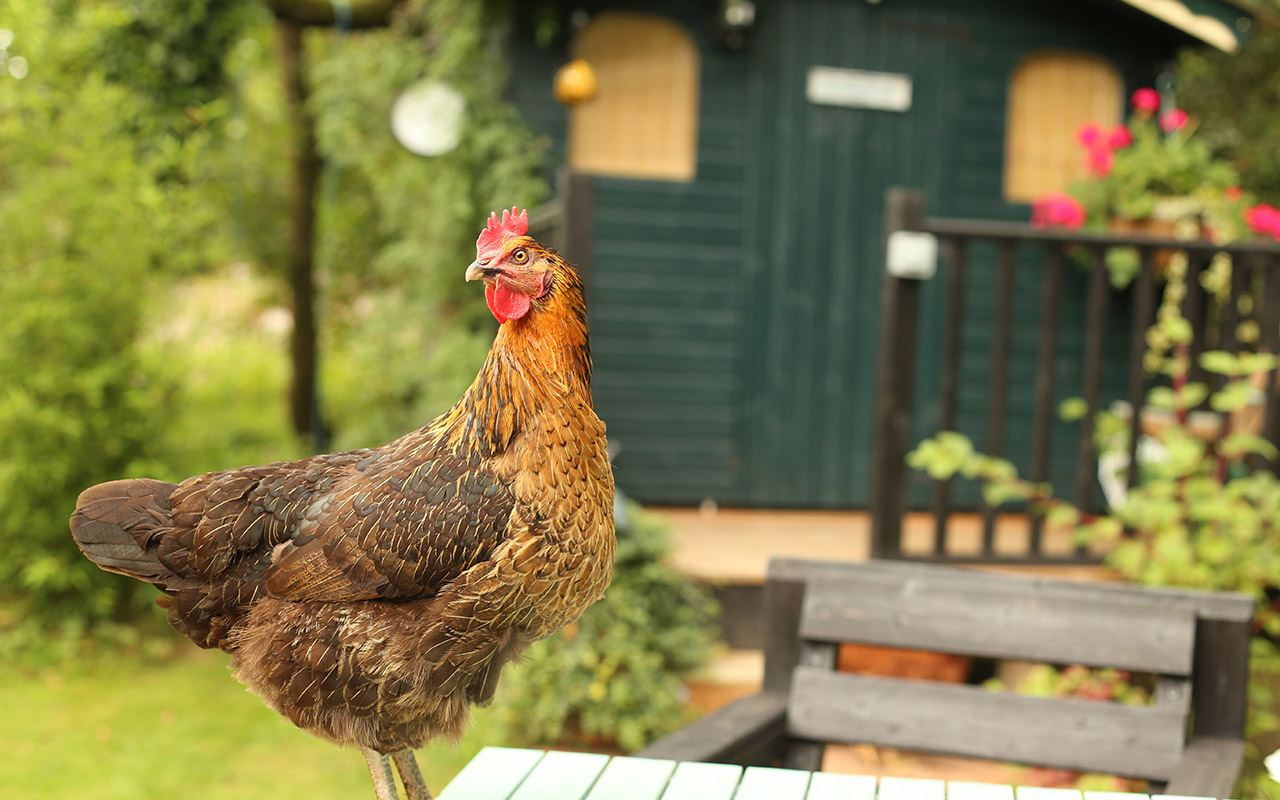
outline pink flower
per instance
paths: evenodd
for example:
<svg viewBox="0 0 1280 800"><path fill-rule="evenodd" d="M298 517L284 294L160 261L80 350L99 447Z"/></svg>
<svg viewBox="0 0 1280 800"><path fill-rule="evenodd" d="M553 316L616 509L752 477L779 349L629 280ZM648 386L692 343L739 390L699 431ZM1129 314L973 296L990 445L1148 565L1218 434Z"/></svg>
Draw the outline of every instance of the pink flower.
<svg viewBox="0 0 1280 800"><path fill-rule="evenodd" d="M1123 124L1117 124L1108 134L1106 144L1112 150L1125 148L1131 145L1133 141L1132 135L1128 127Z"/></svg>
<svg viewBox="0 0 1280 800"><path fill-rule="evenodd" d="M1159 108L1160 102L1160 97L1157 91L1149 87L1145 87L1137 90L1132 95L1131 102L1133 109L1137 112L1144 114L1152 114Z"/></svg>
<svg viewBox="0 0 1280 800"><path fill-rule="evenodd" d="M1102 142L1102 131L1099 125L1095 123L1088 123L1080 127L1077 132L1076 138L1080 145L1086 148L1092 149L1098 147Z"/></svg>
<svg viewBox="0 0 1280 800"><path fill-rule="evenodd" d="M1050 193L1036 199L1032 205L1031 225L1036 228L1059 227L1075 229L1084 224L1086 216L1083 207L1074 197L1061 193Z"/></svg>
<svg viewBox="0 0 1280 800"><path fill-rule="evenodd" d="M1280 240L1280 210L1268 204L1260 203L1247 210L1245 214L1245 220L1250 229L1256 234L1263 235L1269 235L1275 239Z"/></svg>
<svg viewBox="0 0 1280 800"><path fill-rule="evenodd" d="M1114 156L1111 150L1104 147L1094 148L1089 150L1086 160L1086 164L1091 174L1101 177L1107 177L1110 173L1114 164Z"/></svg>
<svg viewBox="0 0 1280 800"><path fill-rule="evenodd" d="M1165 133L1171 133L1182 129L1188 123L1188 115L1186 111L1176 108L1166 112L1160 116L1159 123L1160 129Z"/></svg>

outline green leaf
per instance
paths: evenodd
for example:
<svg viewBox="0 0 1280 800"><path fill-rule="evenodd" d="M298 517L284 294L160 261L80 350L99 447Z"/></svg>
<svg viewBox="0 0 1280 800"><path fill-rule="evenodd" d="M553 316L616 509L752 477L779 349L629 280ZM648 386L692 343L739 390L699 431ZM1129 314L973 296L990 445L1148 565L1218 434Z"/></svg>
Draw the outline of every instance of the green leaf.
<svg viewBox="0 0 1280 800"><path fill-rule="evenodd" d="M1202 404L1209 394L1209 388L1205 383L1199 382L1188 382L1179 389L1176 396L1181 408L1188 409L1192 409Z"/></svg>
<svg viewBox="0 0 1280 800"><path fill-rule="evenodd" d="M1162 332L1169 341L1175 344L1188 344L1193 340L1194 332L1189 321L1181 317L1171 317L1158 323Z"/></svg>
<svg viewBox="0 0 1280 800"><path fill-rule="evenodd" d="M1119 520L1108 516L1104 516L1096 519L1086 527L1092 536L1104 541L1112 541L1119 538L1123 532L1123 527Z"/></svg>
<svg viewBox="0 0 1280 800"><path fill-rule="evenodd" d="M1210 399L1210 405L1215 411L1224 412L1236 411L1248 405L1255 395L1255 391L1248 381L1243 379L1237 379L1229 382L1222 388L1215 392Z"/></svg>
<svg viewBox="0 0 1280 800"><path fill-rule="evenodd" d="M1167 459L1165 464L1174 476L1184 476L1193 473L1203 460L1205 451L1205 443L1186 432L1177 428L1171 427L1164 430L1162 438L1166 449Z"/></svg>
<svg viewBox="0 0 1280 800"><path fill-rule="evenodd" d="M1174 392L1171 388L1162 386L1152 388L1148 393L1147 398L1147 404L1153 408L1161 410L1173 410L1176 406L1176 396Z"/></svg>
<svg viewBox="0 0 1280 800"><path fill-rule="evenodd" d="M1079 522L1080 516L1080 511L1074 507L1066 503L1054 503L1045 511L1045 520L1048 525L1057 527L1062 526L1068 527L1074 526Z"/></svg>
<svg viewBox="0 0 1280 800"><path fill-rule="evenodd" d="M1229 376L1239 375L1239 360L1235 355L1221 350L1203 352L1200 357L1200 364L1207 371Z"/></svg>
<svg viewBox="0 0 1280 800"><path fill-rule="evenodd" d="M987 505L994 508L1008 502L1025 499L1023 494L1016 484L1002 483L985 483L982 487L982 493L984 501Z"/></svg>
<svg viewBox="0 0 1280 800"><path fill-rule="evenodd" d="M1258 435L1245 432L1234 432L1224 438L1220 445L1221 452L1229 458L1237 459L1250 454L1257 454L1273 460L1280 456L1280 452L1272 442Z"/></svg>
<svg viewBox="0 0 1280 800"><path fill-rule="evenodd" d="M1086 402L1083 398L1077 397L1065 398L1060 404L1058 411L1060 417L1063 421L1070 422L1078 420L1084 417L1087 412L1088 407Z"/></svg>
<svg viewBox="0 0 1280 800"><path fill-rule="evenodd" d="M1240 375L1249 375L1274 369L1280 361L1277 356L1267 353L1245 353L1238 356L1238 367Z"/></svg>

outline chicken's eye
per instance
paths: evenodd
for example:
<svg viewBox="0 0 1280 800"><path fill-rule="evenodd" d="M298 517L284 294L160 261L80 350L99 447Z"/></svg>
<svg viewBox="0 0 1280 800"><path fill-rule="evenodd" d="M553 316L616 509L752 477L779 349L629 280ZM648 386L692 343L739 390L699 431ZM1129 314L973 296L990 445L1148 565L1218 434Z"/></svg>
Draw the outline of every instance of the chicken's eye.
<svg viewBox="0 0 1280 800"><path fill-rule="evenodd" d="M527 262L529 257L527 251L523 249L516 249L512 255L512 260L518 264L523 264Z"/></svg>

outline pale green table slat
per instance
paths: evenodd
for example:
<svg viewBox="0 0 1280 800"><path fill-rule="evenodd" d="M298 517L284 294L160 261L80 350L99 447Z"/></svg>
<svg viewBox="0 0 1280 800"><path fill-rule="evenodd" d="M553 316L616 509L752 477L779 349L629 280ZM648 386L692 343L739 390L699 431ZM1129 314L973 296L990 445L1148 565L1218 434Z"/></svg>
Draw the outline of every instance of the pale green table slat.
<svg viewBox="0 0 1280 800"><path fill-rule="evenodd" d="M847 775L817 772L812 774L807 800L876 800L876 780L873 776L857 775Z"/></svg>
<svg viewBox="0 0 1280 800"><path fill-rule="evenodd" d="M737 766L694 762L681 762L677 767L665 791L661 796L661 800L730 800L741 776L742 768Z"/></svg>
<svg viewBox="0 0 1280 800"><path fill-rule="evenodd" d="M676 761L627 757L615 757L601 774L585 800L658 800L676 767Z"/></svg>
<svg viewBox="0 0 1280 800"><path fill-rule="evenodd" d="M1084 800L1149 800L1148 794L1136 793L1093 791L1086 791L1084 794Z"/></svg>
<svg viewBox="0 0 1280 800"><path fill-rule="evenodd" d="M582 797L592 785L609 761L609 756L601 754L555 751L549 751L511 796L511 800L568 800Z"/></svg>
<svg viewBox="0 0 1280 800"><path fill-rule="evenodd" d="M1206 798L1194 796L1155 795L1153 795L1150 800L1214 800L1211 798Z"/></svg>
<svg viewBox="0 0 1280 800"><path fill-rule="evenodd" d="M805 800L809 782L810 772L774 768L748 767L744 773L733 800Z"/></svg>
<svg viewBox="0 0 1280 800"><path fill-rule="evenodd" d="M948 782L946 787L947 795L947 800L1014 800L1014 792L1013 787L1008 785L958 781L956 782Z"/></svg>
<svg viewBox="0 0 1280 800"><path fill-rule="evenodd" d="M884 777L880 781L879 800L945 800L945 783L940 780Z"/></svg>
<svg viewBox="0 0 1280 800"><path fill-rule="evenodd" d="M500 747L486 747L479 752L458 774L440 795L438 800L507 800L534 767L545 755L543 751Z"/></svg>

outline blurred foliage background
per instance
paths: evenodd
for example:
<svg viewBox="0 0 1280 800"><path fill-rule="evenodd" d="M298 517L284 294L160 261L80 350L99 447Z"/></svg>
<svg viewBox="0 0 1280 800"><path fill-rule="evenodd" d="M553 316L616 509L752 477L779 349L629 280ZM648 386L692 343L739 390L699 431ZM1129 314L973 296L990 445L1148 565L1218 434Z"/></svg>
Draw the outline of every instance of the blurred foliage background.
<svg viewBox="0 0 1280 800"><path fill-rule="evenodd" d="M251 785L256 793L368 788L364 764L298 732L229 679L221 653L199 652L164 624L152 588L99 570L79 554L66 527L77 494L88 485L121 477L182 478L210 470L305 456L313 445L293 434L288 401L290 361L289 202L293 124L286 104L278 26L266 0L1 0L0 5L0 557L0 657L13 680L0 681L0 700L25 722L0 735L0 747L19 755L0 767L0 795L125 797L185 795L192 763L209 766L201 797L242 797ZM406 0L380 28L310 27L303 36L309 103L322 167L317 194L316 277L321 411L335 450L380 444L425 423L454 402L476 373L496 329L478 291L461 280L483 220L495 208L535 205L548 196L541 143L503 99L502 3L458 0ZM664 524L633 508L619 532L627 573L570 636L534 647L495 711L483 712L461 749L430 748L423 766L432 786L447 780L483 743L542 743L559 738L568 719L597 736L635 746L686 721L678 677L707 658L716 639L709 596L661 563L670 548ZM392 136L388 113L397 95L423 78L444 81L462 94L467 108L460 146L446 155L425 159L406 150ZM613 673L606 703L590 690L605 666Z"/></svg>

